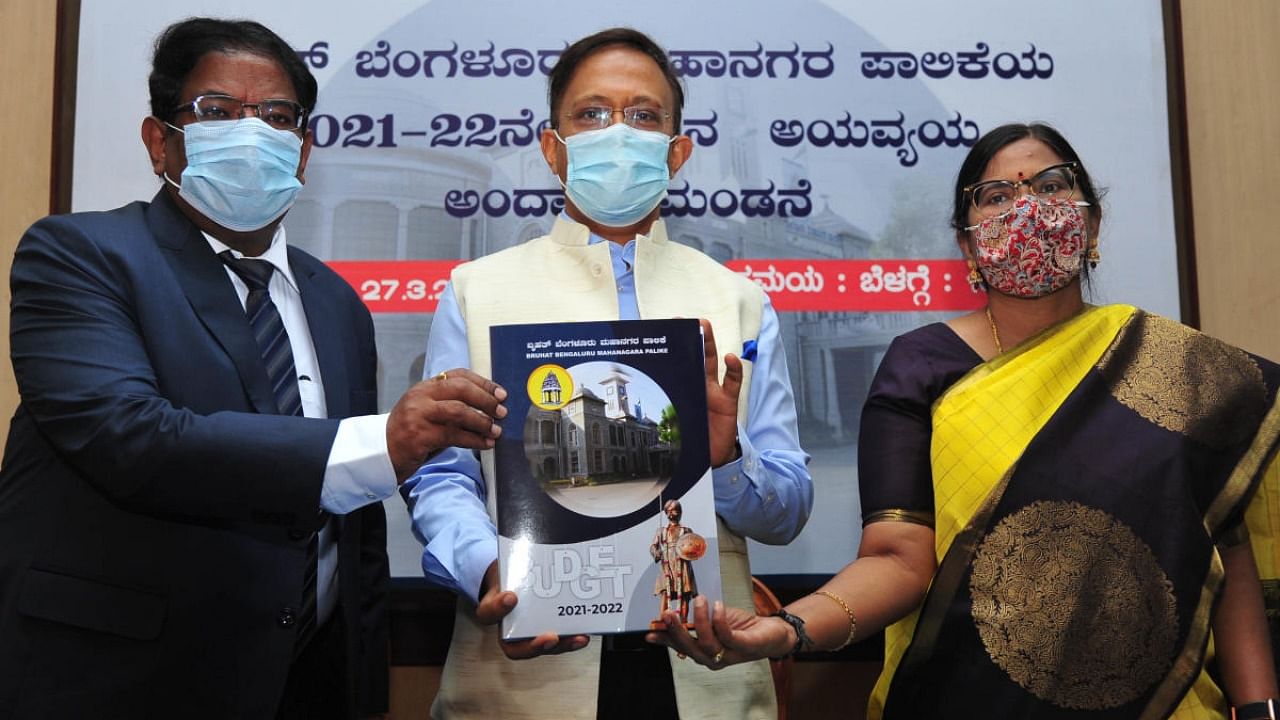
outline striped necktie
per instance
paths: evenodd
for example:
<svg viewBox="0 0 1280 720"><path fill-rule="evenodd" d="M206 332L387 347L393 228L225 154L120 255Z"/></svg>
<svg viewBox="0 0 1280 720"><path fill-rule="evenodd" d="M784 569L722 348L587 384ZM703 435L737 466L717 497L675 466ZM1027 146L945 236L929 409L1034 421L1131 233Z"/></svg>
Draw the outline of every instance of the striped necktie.
<svg viewBox="0 0 1280 720"><path fill-rule="evenodd" d="M270 262L245 258L237 259L227 250L218 256L246 285L248 293L245 303L245 311L270 381L279 414L301 416L303 412L295 365L288 335L279 312L268 291L269 282L275 269ZM308 544L301 602L297 616L298 631L295 653L300 652L315 632L317 615L317 576L318 542L317 535L313 533ZM327 518L326 513L320 511L321 523Z"/></svg>
<svg viewBox="0 0 1280 720"><path fill-rule="evenodd" d="M275 268L267 261L244 258L236 260L228 250L219 255L223 262L243 280L248 289L245 308L254 337L262 356L279 414L290 415L302 415L302 407L293 355L288 335L279 312L268 291L268 285Z"/></svg>

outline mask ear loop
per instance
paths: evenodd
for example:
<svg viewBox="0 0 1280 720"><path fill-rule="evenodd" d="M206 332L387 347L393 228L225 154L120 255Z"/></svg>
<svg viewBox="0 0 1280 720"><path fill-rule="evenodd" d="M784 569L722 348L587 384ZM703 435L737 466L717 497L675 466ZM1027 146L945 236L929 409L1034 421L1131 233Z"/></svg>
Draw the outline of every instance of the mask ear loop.
<svg viewBox="0 0 1280 720"><path fill-rule="evenodd" d="M167 169L160 174L163 180L176 189L181 190L181 185L170 178L167 174ZM185 135L185 130L166 120L163 120L157 117L156 119L172 130Z"/></svg>
<svg viewBox="0 0 1280 720"><path fill-rule="evenodd" d="M564 180L562 180L556 167L552 166L551 169L553 176L567 196L567 186ZM559 134L558 129L552 128L554 136L566 149L566 160L567 158L567 144L563 137Z"/></svg>
<svg viewBox="0 0 1280 720"><path fill-rule="evenodd" d="M668 158L670 155L671 147L674 143L680 136L679 134L673 134L668 140L667 144L668 146ZM668 161L668 182L674 179L674 172L672 172L670 168L670 164Z"/></svg>
<svg viewBox="0 0 1280 720"><path fill-rule="evenodd" d="M568 147L567 142L559 133L557 128L553 128L553 133L556 138L565 149L566 163L568 162ZM552 169L554 175L559 179L559 174L554 166ZM566 175L568 169L566 166ZM563 187L563 182L560 183Z"/></svg>

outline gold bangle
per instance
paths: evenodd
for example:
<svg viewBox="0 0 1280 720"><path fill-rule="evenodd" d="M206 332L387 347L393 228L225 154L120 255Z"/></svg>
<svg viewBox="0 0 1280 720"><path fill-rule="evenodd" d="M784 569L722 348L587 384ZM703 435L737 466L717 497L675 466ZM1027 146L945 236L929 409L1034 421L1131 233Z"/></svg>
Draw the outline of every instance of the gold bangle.
<svg viewBox="0 0 1280 720"><path fill-rule="evenodd" d="M831 599L841 607L848 617L850 624L849 634L843 643L834 650L841 650L854 642L857 630L857 621L854 612L844 600L834 593L824 590L817 590L814 594L824 596Z"/></svg>

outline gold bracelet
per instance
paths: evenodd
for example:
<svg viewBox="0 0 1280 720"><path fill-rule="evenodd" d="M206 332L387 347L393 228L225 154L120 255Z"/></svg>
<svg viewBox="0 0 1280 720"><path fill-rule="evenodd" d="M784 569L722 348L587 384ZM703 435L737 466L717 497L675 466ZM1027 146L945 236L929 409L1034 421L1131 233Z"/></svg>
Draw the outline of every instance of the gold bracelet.
<svg viewBox="0 0 1280 720"><path fill-rule="evenodd" d="M857 630L857 621L854 612L844 600L834 593L824 590L817 590L814 594L824 596L829 598L838 604L844 611L847 615L850 623L850 628L849 633L844 643L839 646L835 650L843 649L854 642Z"/></svg>

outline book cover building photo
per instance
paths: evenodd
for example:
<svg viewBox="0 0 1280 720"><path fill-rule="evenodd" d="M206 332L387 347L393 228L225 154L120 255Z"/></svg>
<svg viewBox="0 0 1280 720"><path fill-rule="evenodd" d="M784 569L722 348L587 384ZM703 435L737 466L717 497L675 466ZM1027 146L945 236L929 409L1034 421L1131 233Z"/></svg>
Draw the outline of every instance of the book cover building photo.
<svg viewBox="0 0 1280 720"><path fill-rule="evenodd" d="M495 449L495 487L502 586L517 593L520 603L503 621L505 639L527 638L548 631L564 634L603 634L649 630L667 608L688 619L693 599L702 594L711 603L721 597L714 504L709 452L702 336L697 320L676 319L511 325L491 327L493 379L508 389L508 414Z"/></svg>

